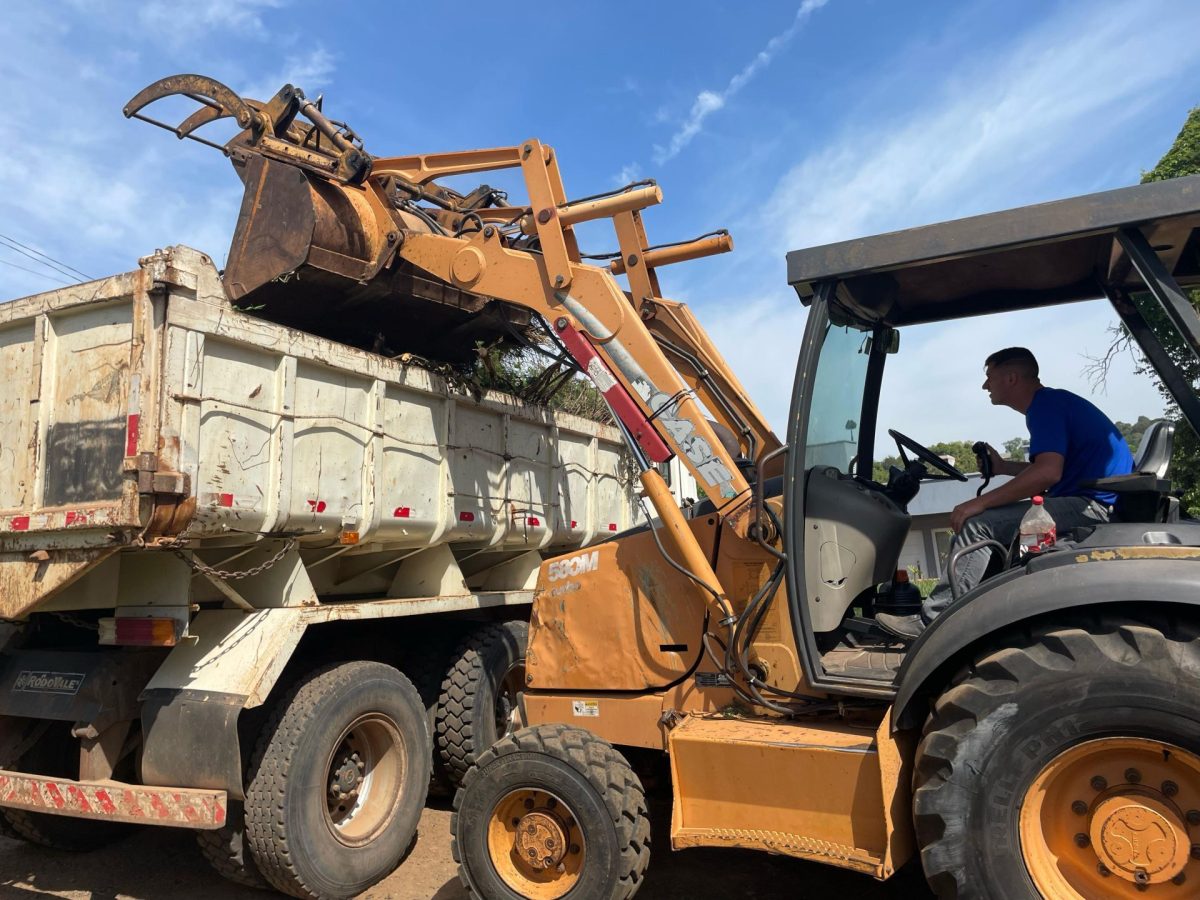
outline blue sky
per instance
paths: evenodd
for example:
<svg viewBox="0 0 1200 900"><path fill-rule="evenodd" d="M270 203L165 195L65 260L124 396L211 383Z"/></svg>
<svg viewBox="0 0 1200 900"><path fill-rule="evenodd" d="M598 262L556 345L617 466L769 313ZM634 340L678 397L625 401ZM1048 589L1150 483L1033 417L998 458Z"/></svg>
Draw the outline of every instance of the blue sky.
<svg viewBox="0 0 1200 900"><path fill-rule="evenodd" d="M1134 183L1169 147L1189 108L1198 103L1200 4L1184 2L1088 2L829 0L748 3L460 4L326 3L255 0L129 3L77 1L13 6L0 24L0 69L8 104L1 118L0 233L96 277L130 269L153 248L187 242L223 260L241 196L240 183L220 154L121 116L121 106L142 86L163 75L189 71L212 75L242 93L265 98L287 81L326 98L326 112L351 123L376 155L507 145L535 136L556 147L569 195L591 195L632 177L657 179L666 197L646 218L653 242L687 238L718 227L730 228L738 248L730 255L661 270L665 295L689 303L778 430L783 428L804 313L785 281L784 253L790 249ZM1046 383L1090 393L1082 368L1107 344L1108 308L1094 304L909 331L890 367L883 422L925 441L982 437L995 443L1024 432L1018 414L988 407L980 390L982 357L999 347L1023 342L1041 357ZM1159 396L1122 360L1098 403L1116 419L1160 412ZM30 259L0 247L0 297L19 296L56 286ZM612 249L612 235L591 228L584 235L588 250Z"/></svg>

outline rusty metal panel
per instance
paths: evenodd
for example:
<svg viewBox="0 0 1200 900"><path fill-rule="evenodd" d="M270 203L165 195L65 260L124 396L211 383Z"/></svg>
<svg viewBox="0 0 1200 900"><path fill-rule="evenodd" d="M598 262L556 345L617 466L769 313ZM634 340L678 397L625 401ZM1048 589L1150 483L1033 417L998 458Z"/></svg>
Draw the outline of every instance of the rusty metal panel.
<svg viewBox="0 0 1200 900"><path fill-rule="evenodd" d="M712 846L758 849L827 863L885 878L894 871L886 857L890 848L875 727L860 728L836 722L803 724L775 719L740 719L717 716L689 716L671 732L669 740L674 796L671 834L673 848Z"/></svg>
<svg viewBox="0 0 1200 900"><path fill-rule="evenodd" d="M222 791L145 786L108 781L89 782L29 775L0 770L0 806L36 812L115 822L159 825L204 830L216 830L225 823L227 808L226 792Z"/></svg>
<svg viewBox="0 0 1200 900"><path fill-rule="evenodd" d="M12 324L0 330L0 380L5 386L0 395L0 509L24 509L28 502L31 472L28 466L33 440L31 429L31 403L34 395L35 337L36 318Z"/></svg>

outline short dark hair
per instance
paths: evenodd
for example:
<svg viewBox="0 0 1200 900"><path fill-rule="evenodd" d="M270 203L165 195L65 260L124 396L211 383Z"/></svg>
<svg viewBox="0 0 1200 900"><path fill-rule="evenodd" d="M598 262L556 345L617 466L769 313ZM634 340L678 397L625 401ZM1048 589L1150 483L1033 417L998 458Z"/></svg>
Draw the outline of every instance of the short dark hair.
<svg viewBox="0 0 1200 900"><path fill-rule="evenodd" d="M998 367L1003 366L1013 366L1024 376L1031 379L1037 379L1039 375L1039 366L1037 360L1029 349L1022 347L1010 347L992 353L985 361L985 367L990 366Z"/></svg>

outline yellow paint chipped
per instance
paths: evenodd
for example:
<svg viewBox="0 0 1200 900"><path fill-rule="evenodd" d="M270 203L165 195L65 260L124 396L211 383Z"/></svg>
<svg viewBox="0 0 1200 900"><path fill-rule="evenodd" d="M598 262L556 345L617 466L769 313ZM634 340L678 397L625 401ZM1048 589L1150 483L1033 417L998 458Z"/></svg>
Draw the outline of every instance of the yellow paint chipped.
<svg viewBox="0 0 1200 900"><path fill-rule="evenodd" d="M1088 553L1076 554L1075 562L1082 563L1094 561L1104 561L1142 559L1200 559L1200 548L1162 545L1153 545L1141 547L1125 547L1091 551Z"/></svg>

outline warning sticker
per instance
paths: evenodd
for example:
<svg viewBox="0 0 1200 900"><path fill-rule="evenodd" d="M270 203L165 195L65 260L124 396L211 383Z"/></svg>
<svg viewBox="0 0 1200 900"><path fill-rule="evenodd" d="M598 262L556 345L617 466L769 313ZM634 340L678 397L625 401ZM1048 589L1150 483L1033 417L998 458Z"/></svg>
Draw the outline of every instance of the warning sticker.
<svg viewBox="0 0 1200 900"><path fill-rule="evenodd" d="M601 393L605 393L616 385L616 380L604 365L600 359L596 358L592 358L588 363L587 368L587 374Z"/></svg>
<svg viewBox="0 0 1200 900"><path fill-rule="evenodd" d="M590 700L576 700L572 702L573 714L577 717L599 717L599 705L598 701Z"/></svg>

